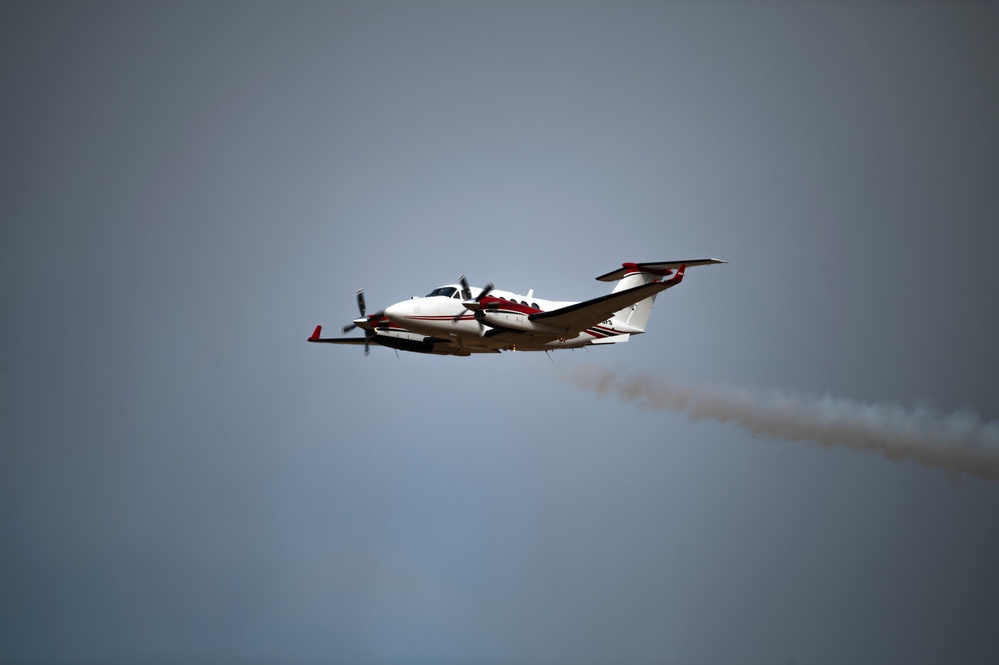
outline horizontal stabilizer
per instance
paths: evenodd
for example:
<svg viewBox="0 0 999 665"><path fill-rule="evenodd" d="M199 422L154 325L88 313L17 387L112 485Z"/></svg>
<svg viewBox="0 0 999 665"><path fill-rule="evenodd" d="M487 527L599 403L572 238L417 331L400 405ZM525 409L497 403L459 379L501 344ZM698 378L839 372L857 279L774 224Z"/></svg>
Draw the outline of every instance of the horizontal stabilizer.
<svg viewBox="0 0 999 665"><path fill-rule="evenodd" d="M727 262L719 259L711 258L707 259L661 262L625 263L620 268L595 278L600 281L611 282L622 279L627 273L648 271L665 276L685 265L689 267L703 265L722 264Z"/></svg>

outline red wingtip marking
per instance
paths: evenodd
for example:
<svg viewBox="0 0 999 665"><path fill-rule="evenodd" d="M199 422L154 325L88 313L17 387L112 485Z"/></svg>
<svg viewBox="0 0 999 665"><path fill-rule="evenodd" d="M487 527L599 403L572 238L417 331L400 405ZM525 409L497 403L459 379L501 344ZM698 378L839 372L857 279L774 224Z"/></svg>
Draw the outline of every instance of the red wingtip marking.
<svg viewBox="0 0 999 665"><path fill-rule="evenodd" d="M319 339L321 332L321 325L317 325L313 333L309 338L308 341L314 341Z"/></svg>

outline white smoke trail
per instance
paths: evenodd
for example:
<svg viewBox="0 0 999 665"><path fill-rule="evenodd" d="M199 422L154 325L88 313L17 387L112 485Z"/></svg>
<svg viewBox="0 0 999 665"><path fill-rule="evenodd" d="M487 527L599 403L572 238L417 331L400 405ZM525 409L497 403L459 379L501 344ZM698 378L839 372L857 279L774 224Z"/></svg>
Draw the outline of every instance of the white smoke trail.
<svg viewBox="0 0 999 665"><path fill-rule="evenodd" d="M593 367L584 367L561 373L562 377L583 388L602 394L613 394L643 407L685 415L693 422L709 420L740 425L756 437L798 441L811 441L826 447L838 446L881 453L886 458L912 460L926 467L943 469L951 473L963 473L989 480L999 480L999 421L984 422L975 414L965 411L944 415L922 406L910 409L884 404L868 404L830 396L812 397L773 391L686 386L640 374L628 374L616 370Z"/></svg>

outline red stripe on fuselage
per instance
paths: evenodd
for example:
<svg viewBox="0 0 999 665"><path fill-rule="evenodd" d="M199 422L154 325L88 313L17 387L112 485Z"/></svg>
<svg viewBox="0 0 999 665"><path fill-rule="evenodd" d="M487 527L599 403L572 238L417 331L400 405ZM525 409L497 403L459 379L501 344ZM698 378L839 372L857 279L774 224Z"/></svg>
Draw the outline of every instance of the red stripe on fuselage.
<svg viewBox="0 0 999 665"><path fill-rule="evenodd" d="M526 305L515 300L509 300L505 298L491 296L487 296L480 301L480 306L485 310L488 303L497 303L497 309L486 311L505 311L509 313L518 313L528 315L543 312L544 310Z"/></svg>

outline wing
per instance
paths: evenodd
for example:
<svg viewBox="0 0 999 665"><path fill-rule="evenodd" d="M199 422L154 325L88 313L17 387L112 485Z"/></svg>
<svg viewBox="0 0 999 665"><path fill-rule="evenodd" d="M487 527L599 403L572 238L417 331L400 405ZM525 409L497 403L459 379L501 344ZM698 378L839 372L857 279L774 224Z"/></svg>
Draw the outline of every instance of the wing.
<svg viewBox="0 0 999 665"><path fill-rule="evenodd" d="M350 345L364 345L367 339L363 337L359 338L354 337L348 338L322 338L320 337L322 326L317 326L312 335L306 340L315 343L345 344ZM369 342L372 340L367 340Z"/></svg>
<svg viewBox="0 0 999 665"><path fill-rule="evenodd" d="M307 341L315 343L343 344L350 345L359 345L363 346L365 343L365 338L358 338L330 338L308 339ZM374 340L367 340L371 343L374 343Z"/></svg>
<svg viewBox="0 0 999 665"><path fill-rule="evenodd" d="M556 340L562 334L541 334L533 332L500 328L494 326L483 335L492 343L500 343L521 344L528 340L533 345L545 343Z"/></svg>
<svg viewBox="0 0 999 665"><path fill-rule="evenodd" d="M614 293L554 310L529 315L529 320L560 328L565 328L570 332L579 332L609 319L617 312L645 299L679 284L683 278L685 266L681 264L675 275L671 279L664 281L654 281Z"/></svg>

